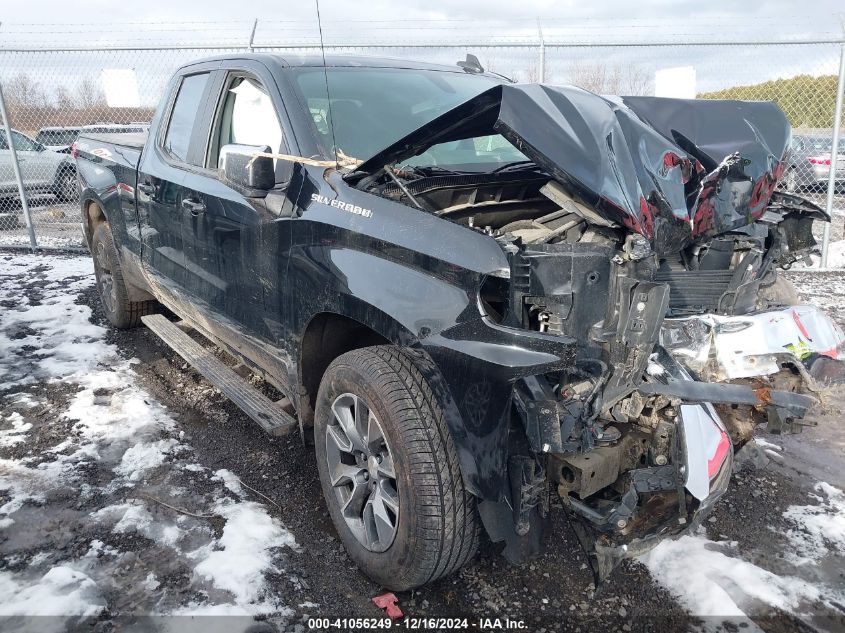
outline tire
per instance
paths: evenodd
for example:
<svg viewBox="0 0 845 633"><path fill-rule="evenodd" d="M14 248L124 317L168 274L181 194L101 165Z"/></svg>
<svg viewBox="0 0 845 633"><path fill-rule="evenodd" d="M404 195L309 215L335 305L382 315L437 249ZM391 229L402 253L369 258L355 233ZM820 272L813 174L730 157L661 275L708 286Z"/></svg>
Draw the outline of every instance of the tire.
<svg viewBox="0 0 845 633"><path fill-rule="evenodd" d="M123 329L135 327L141 323L141 317L156 311L156 301L146 301L134 302L129 300L127 290L118 255L108 223L103 222L97 225L94 232L91 247L93 258L98 291L104 312L108 320L113 326Z"/></svg>
<svg viewBox="0 0 845 633"><path fill-rule="evenodd" d="M396 592L415 588L455 572L474 556L478 546L479 526L475 499L464 487L456 452L440 403L409 353L393 346L377 346L350 351L334 360L324 374L316 400L314 433L318 470L329 513L347 552L364 574L377 583ZM347 425L362 430L357 441L364 445L370 458L365 461L352 458L357 444L340 420L348 415ZM348 519L343 511L344 497L352 500L347 507ZM364 483L352 483L362 480L365 471L370 479ZM368 421L369 433L362 421ZM387 520L377 521L379 514ZM339 449L342 443L349 451Z"/></svg>
<svg viewBox="0 0 845 633"><path fill-rule="evenodd" d="M58 173L54 187L54 194L60 202L68 202L77 201L79 194L75 168L66 166L61 168Z"/></svg>

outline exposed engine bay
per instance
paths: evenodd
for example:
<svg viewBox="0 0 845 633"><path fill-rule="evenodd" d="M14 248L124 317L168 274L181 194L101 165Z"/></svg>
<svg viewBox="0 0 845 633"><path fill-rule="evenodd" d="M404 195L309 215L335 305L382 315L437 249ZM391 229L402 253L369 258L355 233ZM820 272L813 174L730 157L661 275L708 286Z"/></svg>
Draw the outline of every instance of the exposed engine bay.
<svg viewBox="0 0 845 633"><path fill-rule="evenodd" d="M606 99L572 88L505 86L487 92L437 119L366 163L348 177L358 188L436 215L491 236L509 257L509 272L488 276L478 294L484 317L500 325L569 338L577 343L577 359L572 369L522 379L513 386L513 427L528 440L523 452L510 456L511 499L500 507L479 507L487 525L510 511L516 530L500 534L513 561L536 549L548 501L543 493L550 482L556 487L599 578L605 577L621 557L648 548L656 536L677 533L698 521L728 485L733 452L747 442L760 422L780 432L800 430L804 414L819 400L826 385L844 380L845 337L839 327L813 306L797 306L797 295L776 273L816 251L812 221L830 221L824 211L804 199L775 190L789 141L789 124L775 105L637 98ZM401 162L434 144L499 132L528 158L481 174L443 166L410 166Z"/></svg>

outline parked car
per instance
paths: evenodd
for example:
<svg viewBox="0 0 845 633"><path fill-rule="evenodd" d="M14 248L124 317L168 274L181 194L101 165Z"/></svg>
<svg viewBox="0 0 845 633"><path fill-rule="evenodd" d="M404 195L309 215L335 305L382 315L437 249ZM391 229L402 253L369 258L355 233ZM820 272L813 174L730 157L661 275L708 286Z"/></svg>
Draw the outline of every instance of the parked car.
<svg viewBox="0 0 845 633"><path fill-rule="evenodd" d="M832 137L823 135L794 135L791 144L792 153L789 166L783 180L783 186L789 192L795 192L804 187L810 188L827 187L830 174ZM836 184L845 184L845 139L840 139L837 161Z"/></svg>
<svg viewBox="0 0 845 633"><path fill-rule="evenodd" d="M511 84L483 71L392 60L346 57L308 58L237 54L189 64L175 72L147 135L81 135L76 144L83 220L105 314L117 328L146 324L272 435L297 429L314 440L317 469L329 515L352 560L374 581L397 591L416 587L452 573L474 556L482 527L512 561L538 553L549 525L549 489L557 492L600 580L622 560L699 524L729 485L734 449L750 439L747 426L764 419L786 431L813 406L815 381L829 380L845 345L842 331L815 306L800 306L776 271L813 251L812 222L830 219L813 203L775 191L791 134L785 115L774 103L601 97L579 88ZM274 402L157 311L158 304L251 368L284 395ZM756 343L737 354L735 333Z"/></svg>
<svg viewBox="0 0 845 633"><path fill-rule="evenodd" d="M86 125L81 128L81 131L90 134L108 134L131 133L147 132L149 128L149 124L141 123L120 124L110 123L94 123L96 124Z"/></svg>
<svg viewBox="0 0 845 633"><path fill-rule="evenodd" d="M42 144L16 130L12 130L12 137L19 163L21 174L26 192L34 194L53 193L62 203L77 199L78 189L75 166L70 156L51 151ZM5 130L0 129L0 206L8 207L10 200L19 197L18 185L14 173L11 154ZM14 212L15 223L19 212ZM9 224L0 221L0 226Z"/></svg>
<svg viewBox="0 0 845 633"><path fill-rule="evenodd" d="M70 153L71 146L76 140L82 131L89 133L124 133L147 132L149 124L141 122L136 122L125 124L103 122L81 126L55 127L41 128L36 136L35 140L51 150L60 153Z"/></svg>
<svg viewBox="0 0 845 633"><path fill-rule="evenodd" d="M43 145L48 149L60 153L69 153L70 147L77 138L81 129L80 127L46 127L40 129L36 136L35 140Z"/></svg>

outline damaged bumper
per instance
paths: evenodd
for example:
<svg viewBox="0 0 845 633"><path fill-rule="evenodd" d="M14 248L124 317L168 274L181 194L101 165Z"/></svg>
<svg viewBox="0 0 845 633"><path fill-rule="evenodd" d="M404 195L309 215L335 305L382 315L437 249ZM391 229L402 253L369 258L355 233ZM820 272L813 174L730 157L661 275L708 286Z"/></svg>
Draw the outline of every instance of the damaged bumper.
<svg viewBox="0 0 845 633"><path fill-rule="evenodd" d="M808 304L739 316L725 316L714 314L706 314L681 318L668 318L664 320L660 335L661 344L680 362L703 380L719 381L768 376L778 373L785 363L801 364L809 370L816 358L823 357L841 361L845 355L845 336L839 326L819 308Z"/></svg>
<svg viewBox="0 0 845 633"><path fill-rule="evenodd" d="M759 391L749 386L698 382L664 350L660 349L652 362L650 381L642 384L621 403L632 424L615 424L615 439L587 453L552 456L549 476L557 483L559 495L571 518L573 527L590 559L597 581L603 580L623 558L641 554L657 544L661 539L678 535L701 522L728 487L734 454L730 431L713 404L775 407L786 416L802 417L817 401L809 395L773 390Z"/></svg>
<svg viewBox="0 0 845 633"><path fill-rule="evenodd" d="M845 350L845 337L840 327L821 310L812 305L798 305L737 316L710 314L665 319L660 334L660 342L671 357L700 380L719 382L721 387L735 390L735 395L745 392L745 398L738 398L727 404L717 404L717 410L728 427L734 445L737 449L752 438L757 424L766 423L769 431L779 433L800 432L805 425L813 424L802 419L816 401L824 398L826 390L832 385L845 383L845 365L842 361ZM702 399L709 394L702 392Z"/></svg>

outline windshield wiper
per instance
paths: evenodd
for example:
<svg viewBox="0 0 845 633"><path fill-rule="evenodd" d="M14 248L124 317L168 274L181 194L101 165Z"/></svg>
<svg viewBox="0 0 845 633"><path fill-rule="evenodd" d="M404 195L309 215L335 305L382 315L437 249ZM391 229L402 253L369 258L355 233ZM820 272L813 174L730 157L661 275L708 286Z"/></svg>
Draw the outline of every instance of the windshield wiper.
<svg viewBox="0 0 845 633"><path fill-rule="evenodd" d="M427 176L433 174L461 174L466 172L447 169L439 166L431 165L425 166L405 165L399 169L409 171Z"/></svg>
<svg viewBox="0 0 845 633"><path fill-rule="evenodd" d="M497 173L509 171L513 170L524 169L531 167L537 169L536 165L533 161L529 160L521 160L507 163L496 168L488 173Z"/></svg>

